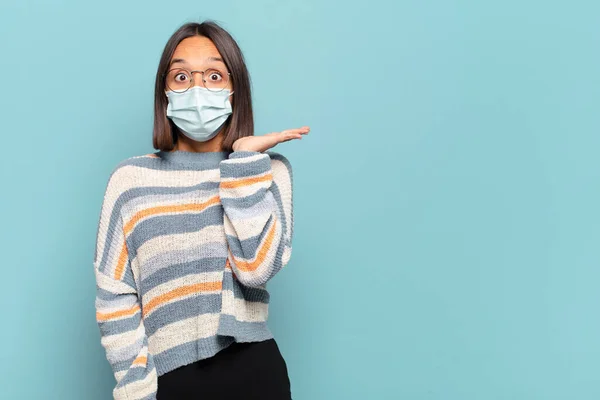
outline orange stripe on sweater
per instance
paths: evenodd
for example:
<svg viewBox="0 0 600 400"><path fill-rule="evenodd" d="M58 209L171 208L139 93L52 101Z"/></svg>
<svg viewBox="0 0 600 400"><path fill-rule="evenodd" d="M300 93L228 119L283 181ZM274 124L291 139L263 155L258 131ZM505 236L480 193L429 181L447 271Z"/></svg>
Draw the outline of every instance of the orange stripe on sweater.
<svg viewBox="0 0 600 400"><path fill-rule="evenodd" d="M140 308L138 304L136 304L129 309L106 313L96 312L96 318L98 322L104 322L109 320L127 316L131 316L135 314Z"/></svg>
<svg viewBox="0 0 600 400"><path fill-rule="evenodd" d="M115 271L115 277L118 281L122 279L125 268L128 258L128 253L126 245L124 242L118 259L117 264Z"/></svg>
<svg viewBox="0 0 600 400"><path fill-rule="evenodd" d="M220 183L220 187L226 189L231 189L245 186L261 182L272 180L272 174L270 173L263 176L258 177L254 177L237 180L229 181L223 181Z"/></svg>
<svg viewBox="0 0 600 400"><path fill-rule="evenodd" d="M250 262L244 260L240 260L234 257L236 267L240 270L246 272L250 272L256 270L258 267L264 260L268 252L271 247L275 236L276 221L275 217L271 226L265 240L262 245L258 252L257 256L255 260Z"/></svg>
<svg viewBox="0 0 600 400"><path fill-rule="evenodd" d="M145 366L147 361L147 357L145 356L138 356L133 362L132 364L135 365L140 365Z"/></svg>
<svg viewBox="0 0 600 400"><path fill-rule="evenodd" d="M124 229L125 235L129 234L140 220L149 216L166 213L190 211L202 211L207 208L220 202L219 196L217 195L202 203L195 203L176 205L152 207L139 211L125 224Z"/></svg>
<svg viewBox="0 0 600 400"><path fill-rule="evenodd" d="M213 291L222 289L222 281L217 281L213 282L204 282L192 285L183 286L156 297L143 306L143 312L144 316L153 309L169 301L175 299L188 295L205 291Z"/></svg>

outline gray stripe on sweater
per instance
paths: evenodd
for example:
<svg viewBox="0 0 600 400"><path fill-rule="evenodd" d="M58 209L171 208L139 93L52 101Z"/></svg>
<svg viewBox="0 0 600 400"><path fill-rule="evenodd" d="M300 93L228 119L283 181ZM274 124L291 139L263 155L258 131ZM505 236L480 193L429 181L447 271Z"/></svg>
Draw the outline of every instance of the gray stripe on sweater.
<svg viewBox="0 0 600 400"><path fill-rule="evenodd" d="M227 256L226 252L221 257L205 257L191 261L182 263L166 264L163 265L152 274L142 279L141 288L143 294L144 294L155 287L166 282L180 278L189 275L196 275L199 273L224 271ZM144 273L148 273L147 272L144 268Z"/></svg>
<svg viewBox="0 0 600 400"><path fill-rule="evenodd" d="M130 165L150 169L168 171L189 171L210 170L214 170L216 166L212 162L205 165L194 163L191 164L177 163L166 161L159 157L137 157L122 161L122 165ZM153 153L157 154L158 152Z"/></svg>
<svg viewBox="0 0 600 400"><path fill-rule="evenodd" d="M228 161L220 163L220 177L225 179L234 177L238 179L248 177L250 176L263 174L271 170L271 161L269 157L265 157L250 164L243 162Z"/></svg>
<svg viewBox="0 0 600 400"><path fill-rule="evenodd" d="M140 323L141 317L139 311L137 314L127 318L116 320L112 320L104 322L99 322L99 327L100 325L102 331L109 335L131 331L137 329Z"/></svg>
<svg viewBox="0 0 600 400"><path fill-rule="evenodd" d="M249 322L236 320L234 316L225 314L220 315L218 334L234 336L237 341L247 342L267 340L273 337L272 333L268 327L266 322Z"/></svg>
<svg viewBox="0 0 600 400"><path fill-rule="evenodd" d="M188 212L180 214L157 215L146 219L138 223L128 237L129 251L132 260L137 256L137 249L145 242L151 239L165 235L179 234L189 232L196 232L209 226L223 225L223 210L220 204L216 204L207 208L200 212Z"/></svg>
<svg viewBox="0 0 600 400"><path fill-rule="evenodd" d="M144 318L144 324L146 328L147 335L151 336L160 328L166 325L189 318L196 315L219 312L221 307L221 293L200 293L200 294L162 305L154 310Z"/></svg>

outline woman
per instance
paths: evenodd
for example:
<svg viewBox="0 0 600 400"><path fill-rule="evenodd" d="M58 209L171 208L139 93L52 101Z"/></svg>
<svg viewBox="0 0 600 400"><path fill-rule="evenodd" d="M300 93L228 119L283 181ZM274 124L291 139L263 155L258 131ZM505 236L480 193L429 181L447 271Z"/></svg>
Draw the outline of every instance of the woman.
<svg viewBox="0 0 600 400"><path fill-rule="evenodd" d="M249 75L241 51L232 37L214 22L185 24L173 34L165 46L156 75L153 143L158 152L124 159L112 172L107 184L99 222L94 263L97 285L96 314L103 345L117 382L113 392L114 399L212 399L292 399L286 364L267 325L269 295L265 285L290 259L293 224L292 203L292 171L288 160L280 154L267 150L282 142L300 138L310 130L306 127L254 137Z"/></svg>

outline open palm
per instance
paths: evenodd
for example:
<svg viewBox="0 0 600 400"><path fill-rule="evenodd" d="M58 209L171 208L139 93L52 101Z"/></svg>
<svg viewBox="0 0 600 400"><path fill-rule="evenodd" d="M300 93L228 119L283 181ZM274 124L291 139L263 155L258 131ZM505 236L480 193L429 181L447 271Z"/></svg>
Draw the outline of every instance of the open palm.
<svg viewBox="0 0 600 400"><path fill-rule="evenodd" d="M307 125L303 127L292 129L284 130L280 132L274 132L258 136L247 136L236 140L233 145L233 151L250 151L263 152L277 145L277 144L295 139L301 139L303 135L309 134L310 129Z"/></svg>

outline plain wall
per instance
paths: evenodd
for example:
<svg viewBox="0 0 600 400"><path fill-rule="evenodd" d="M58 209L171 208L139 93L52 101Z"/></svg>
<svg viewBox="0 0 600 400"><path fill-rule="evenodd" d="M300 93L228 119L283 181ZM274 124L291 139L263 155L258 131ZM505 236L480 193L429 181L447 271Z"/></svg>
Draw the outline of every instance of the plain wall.
<svg viewBox="0 0 600 400"><path fill-rule="evenodd" d="M345 1L323 0L269 1L44 1L3 0L0 7L1 235L2 256L0 354L0 399L109 400L114 381L100 341L94 310L93 248L104 187L111 169L124 158L153 152L151 134L154 77L162 48L173 31L183 22L216 19L238 39L252 73L258 134L309 124L313 130L307 138L275 147L293 163L295 223L292 262L269 285L272 295L270 323L289 367L294 400L423 399L450 400L600 399L600 173L598 156L600 124L600 4L596 1L416 1Z"/></svg>

